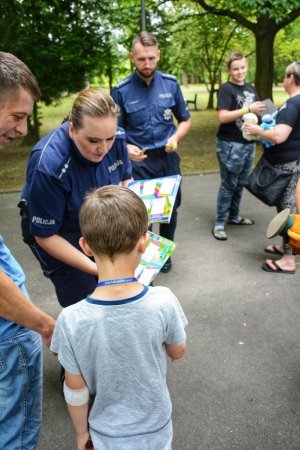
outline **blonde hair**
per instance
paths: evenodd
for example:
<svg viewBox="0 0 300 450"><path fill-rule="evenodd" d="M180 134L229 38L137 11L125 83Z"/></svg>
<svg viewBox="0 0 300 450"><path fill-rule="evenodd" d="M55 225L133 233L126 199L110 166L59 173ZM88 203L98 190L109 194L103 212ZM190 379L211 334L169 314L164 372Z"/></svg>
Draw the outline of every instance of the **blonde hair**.
<svg viewBox="0 0 300 450"><path fill-rule="evenodd" d="M0 52L0 105L4 105L8 101L18 99L19 92L18 88L22 88L28 92L32 97L35 102L40 98L41 94L36 78L25 64L15 56L9 53Z"/></svg>
<svg viewBox="0 0 300 450"><path fill-rule="evenodd" d="M112 98L106 90L101 88L87 88L80 92L73 104L72 109L69 115L69 120L77 130L83 127L83 117L86 116L97 117L101 118L108 117L117 117L119 113L119 108Z"/></svg>
<svg viewBox="0 0 300 450"><path fill-rule="evenodd" d="M148 217L146 208L140 197L131 190L125 187L117 185L110 185L94 190L86 196L79 213L79 220L82 234L93 252L97 255L107 255L112 258L119 253L128 253L132 251L137 243L139 238L147 232L148 224Z"/></svg>

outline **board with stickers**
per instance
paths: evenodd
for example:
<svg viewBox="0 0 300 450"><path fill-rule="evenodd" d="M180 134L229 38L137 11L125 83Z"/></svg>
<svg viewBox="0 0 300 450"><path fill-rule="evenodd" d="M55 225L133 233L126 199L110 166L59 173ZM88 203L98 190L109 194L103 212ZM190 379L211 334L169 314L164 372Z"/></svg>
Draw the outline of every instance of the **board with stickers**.
<svg viewBox="0 0 300 450"><path fill-rule="evenodd" d="M155 278L164 264L167 260L172 254L176 246L174 242L158 235L148 230L148 238L145 251L137 268L135 272L135 276L139 282L145 285L149 285Z"/></svg>
<svg viewBox="0 0 300 450"><path fill-rule="evenodd" d="M150 224L151 223L168 223L170 222L175 200L181 180L181 175L173 175L170 176L146 180L139 180L131 182L128 187L136 193L143 201L147 209Z"/></svg>

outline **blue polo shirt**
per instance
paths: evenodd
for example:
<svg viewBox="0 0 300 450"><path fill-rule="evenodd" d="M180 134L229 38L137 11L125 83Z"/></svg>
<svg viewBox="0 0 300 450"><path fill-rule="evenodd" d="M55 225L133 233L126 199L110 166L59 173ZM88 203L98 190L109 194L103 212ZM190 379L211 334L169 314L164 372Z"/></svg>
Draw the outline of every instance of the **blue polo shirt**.
<svg viewBox="0 0 300 450"><path fill-rule="evenodd" d="M27 181L22 194L23 198L27 199L29 207L32 235L40 237L47 237L57 234L68 239L68 236L76 234L80 231L78 212L86 194L96 188L112 184L118 184L126 179L130 179L132 170L128 155L126 144L126 138L124 130L118 128L114 144L101 162L97 163L90 162L82 156L73 141L68 134L68 121L39 141L32 151L27 165Z"/></svg>
<svg viewBox="0 0 300 450"><path fill-rule="evenodd" d="M165 146L170 136L175 133L176 129L173 119L174 116L178 122L189 120L190 115L183 97L179 84L174 76L156 71L149 87L135 71L127 78L116 86L113 91L112 95L115 101L120 107L121 111L118 124L126 130L127 140L130 144L134 144L140 148L154 149L166 147Z"/></svg>
<svg viewBox="0 0 300 450"><path fill-rule="evenodd" d="M0 268L23 292L26 296L28 295L25 286L25 276L23 271L21 267L4 243L3 237L0 234ZM19 332L22 328L21 326L3 318L0 315L0 342L8 339L15 334Z"/></svg>

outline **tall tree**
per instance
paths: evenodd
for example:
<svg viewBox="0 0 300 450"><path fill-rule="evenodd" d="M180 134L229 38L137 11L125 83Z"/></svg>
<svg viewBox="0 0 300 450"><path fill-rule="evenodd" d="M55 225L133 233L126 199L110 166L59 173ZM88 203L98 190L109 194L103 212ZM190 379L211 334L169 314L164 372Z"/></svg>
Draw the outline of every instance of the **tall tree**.
<svg viewBox="0 0 300 450"><path fill-rule="evenodd" d="M256 47L256 69L255 84L258 92L261 98L272 98L272 87L274 71L274 41L277 33L300 16L300 11L299 0L243 0L243 3L239 0L191 0L201 6L207 13L230 18L253 33L255 37Z"/></svg>
<svg viewBox="0 0 300 450"><path fill-rule="evenodd" d="M5 51L15 54L29 66L38 79L42 93L42 100L47 104L60 97L63 92L76 92L84 87L89 81L89 74L97 66L102 44L102 37L105 31L101 25L101 13L106 15L111 3L107 0L98 1L93 0L26 0L0 0L0 47ZM34 112L33 140L38 139L38 116L36 108Z"/></svg>
<svg viewBox="0 0 300 450"><path fill-rule="evenodd" d="M243 48L246 54L254 50L254 41L251 37L249 31L242 28L235 21L222 17L200 13L196 4L183 2L178 6L173 24L171 33L172 37L171 46L172 54L169 60L173 65L194 78L200 80L205 83L209 94L207 108L213 108L214 93L222 79L222 73L224 69L224 60L230 50L235 49Z"/></svg>

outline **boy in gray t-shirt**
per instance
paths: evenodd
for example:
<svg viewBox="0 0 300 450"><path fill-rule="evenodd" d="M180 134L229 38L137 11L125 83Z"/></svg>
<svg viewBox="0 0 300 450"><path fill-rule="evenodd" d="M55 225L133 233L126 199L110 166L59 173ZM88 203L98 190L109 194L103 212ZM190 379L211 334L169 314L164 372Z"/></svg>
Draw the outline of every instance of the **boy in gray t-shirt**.
<svg viewBox="0 0 300 450"><path fill-rule="evenodd" d="M58 354L58 358L65 370L64 394L77 435L78 450L85 449L87 441L91 438L95 450L172 450L171 402L166 382L167 354L172 360L181 358L185 351L185 328L187 320L177 299L168 288L142 286L133 275L146 246L148 222L147 212L143 202L134 192L124 187L112 185L96 190L88 195L80 211L80 224L83 236L80 240L81 247L88 256L95 258L99 272L99 282L94 292L84 300L66 308L60 313L52 340L51 350Z"/></svg>

